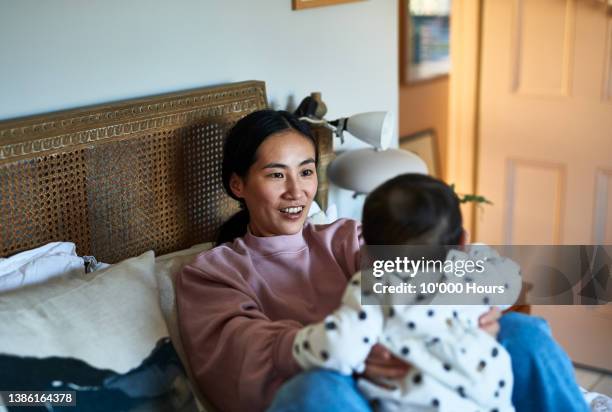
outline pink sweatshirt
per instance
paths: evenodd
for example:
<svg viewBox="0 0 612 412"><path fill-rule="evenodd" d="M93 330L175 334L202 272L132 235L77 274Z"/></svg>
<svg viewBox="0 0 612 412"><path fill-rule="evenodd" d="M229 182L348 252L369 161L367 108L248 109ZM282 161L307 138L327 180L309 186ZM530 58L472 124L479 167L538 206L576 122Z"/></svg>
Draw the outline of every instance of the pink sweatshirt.
<svg viewBox="0 0 612 412"><path fill-rule="evenodd" d="M294 235L267 237L257 237L249 233L231 243L227 243L199 255L191 265L186 266L177 278L176 289L180 331L192 371L204 395L221 411L262 411L269 405L280 385L301 370L292 355L292 344L296 333L302 326L320 321L340 305L340 301L348 280L359 268L360 225L356 221L341 219L329 225L305 225L302 231Z"/></svg>

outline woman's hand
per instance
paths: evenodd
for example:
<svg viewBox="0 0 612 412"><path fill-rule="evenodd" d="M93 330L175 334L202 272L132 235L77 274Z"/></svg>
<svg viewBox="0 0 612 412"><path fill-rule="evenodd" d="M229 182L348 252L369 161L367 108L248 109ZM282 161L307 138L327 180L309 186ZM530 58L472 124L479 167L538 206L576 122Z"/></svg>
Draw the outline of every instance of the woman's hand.
<svg viewBox="0 0 612 412"><path fill-rule="evenodd" d="M399 379L405 377L410 369L411 366L407 363L399 358L395 357L390 351L380 344L376 344L372 348L366 360L366 368L363 374L364 377L372 382L386 386L381 381L381 379Z"/></svg>
<svg viewBox="0 0 612 412"><path fill-rule="evenodd" d="M479 327L486 332L495 338L496 338L500 330L499 320L502 315L502 313L500 309L496 307L492 307L489 311L480 316L479 321Z"/></svg>

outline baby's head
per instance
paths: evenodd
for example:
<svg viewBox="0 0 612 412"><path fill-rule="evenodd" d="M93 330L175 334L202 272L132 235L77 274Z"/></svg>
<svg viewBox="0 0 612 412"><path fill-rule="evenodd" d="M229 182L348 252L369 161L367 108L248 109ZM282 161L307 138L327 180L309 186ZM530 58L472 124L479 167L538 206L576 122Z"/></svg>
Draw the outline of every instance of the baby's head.
<svg viewBox="0 0 612 412"><path fill-rule="evenodd" d="M430 176L419 174L403 174L384 183L368 195L365 202L363 212L363 236L367 245L458 245L464 242L461 211L459 205L459 199L453 190L443 182Z"/></svg>

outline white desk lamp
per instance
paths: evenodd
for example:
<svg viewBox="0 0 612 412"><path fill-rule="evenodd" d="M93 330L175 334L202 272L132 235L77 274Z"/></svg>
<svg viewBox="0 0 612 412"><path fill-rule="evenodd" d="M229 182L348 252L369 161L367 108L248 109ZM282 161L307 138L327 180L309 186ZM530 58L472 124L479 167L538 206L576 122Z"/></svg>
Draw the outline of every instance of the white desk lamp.
<svg viewBox="0 0 612 412"><path fill-rule="evenodd" d="M415 173L428 174L427 165L418 155L408 151L397 149L378 150L366 148L343 152L330 163L327 173L331 182L342 188L354 191L356 195L368 193L389 179L404 173Z"/></svg>
<svg viewBox="0 0 612 412"><path fill-rule="evenodd" d="M299 119L314 124L321 125L330 129L344 142L344 130L358 139L373 146L373 148L359 149L346 151L338 155L330 164L327 173L331 182L342 188L354 191L355 195L368 193L387 180L404 173L417 173L428 174L427 166L419 156L411 152L398 149L389 149L393 133L393 118L389 112L368 112L354 115L347 118L342 118L332 121L305 116Z"/></svg>

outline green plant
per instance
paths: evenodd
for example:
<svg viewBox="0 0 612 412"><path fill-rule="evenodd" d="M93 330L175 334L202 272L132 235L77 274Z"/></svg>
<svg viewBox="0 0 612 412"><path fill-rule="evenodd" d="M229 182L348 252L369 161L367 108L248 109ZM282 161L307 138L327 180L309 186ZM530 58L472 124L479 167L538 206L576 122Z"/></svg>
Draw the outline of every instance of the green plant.
<svg viewBox="0 0 612 412"><path fill-rule="evenodd" d="M488 204L492 205L493 203L485 197L480 195L472 194L460 194L455 191L455 187L454 183L450 184L450 188L456 193L459 198L460 203L463 203L472 202L479 206L483 204Z"/></svg>

